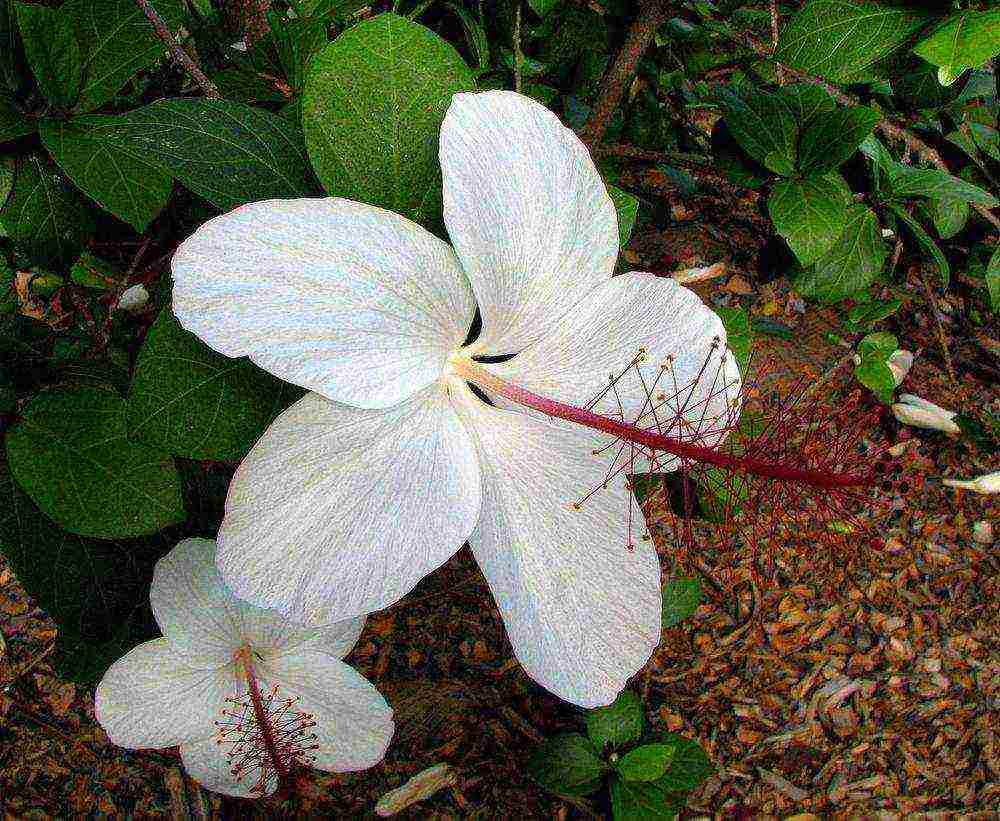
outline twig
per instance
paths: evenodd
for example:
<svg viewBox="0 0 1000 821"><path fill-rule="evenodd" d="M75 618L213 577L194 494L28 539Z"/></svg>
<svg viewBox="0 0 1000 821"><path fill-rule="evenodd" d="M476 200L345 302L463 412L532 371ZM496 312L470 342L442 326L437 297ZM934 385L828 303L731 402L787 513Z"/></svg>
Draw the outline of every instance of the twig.
<svg viewBox="0 0 1000 821"><path fill-rule="evenodd" d="M772 41L772 55L777 50L779 39L779 12L777 0L770 0L770 17ZM784 67L778 64L776 68L776 78L778 85L784 85Z"/></svg>
<svg viewBox="0 0 1000 821"><path fill-rule="evenodd" d="M192 78L202 90L207 98L221 98L221 94L216 86L202 71L173 35L166 23L148 0L135 0L154 28L159 38L166 46L175 60Z"/></svg>
<svg viewBox="0 0 1000 821"><path fill-rule="evenodd" d="M581 139L592 149L601 141L629 83L635 74L639 62L652 41L657 30L667 19L667 10L660 0L645 0L641 3L639 13L628 33L625 43L604 79L602 87L590 117L580 132Z"/></svg>
<svg viewBox="0 0 1000 821"><path fill-rule="evenodd" d="M615 156L647 162L663 163L684 169L699 177L709 180L718 188L730 194L738 194L746 189L734 184L712 166L710 159L681 152L652 151L622 144L610 144L591 147L594 154L601 156Z"/></svg>
<svg viewBox="0 0 1000 821"><path fill-rule="evenodd" d="M924 288L936 326L937 335L948 375L953 387L958 387L958 381L948 345L947 339L934 296L923 270L921 270L919 276Z"/></svg>

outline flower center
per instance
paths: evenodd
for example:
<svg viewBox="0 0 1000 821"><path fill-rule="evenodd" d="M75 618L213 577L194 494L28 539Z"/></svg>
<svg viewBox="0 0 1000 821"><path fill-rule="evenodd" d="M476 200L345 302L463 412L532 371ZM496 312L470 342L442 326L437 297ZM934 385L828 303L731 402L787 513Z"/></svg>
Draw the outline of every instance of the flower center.
<svg viewBox="0 0 1000 821"><path fill-rule="evenodd" d="M260 776L250 790L261 795L271 793L273 781L279 786L289 786L292 768L297 764L309 764L313 759L311 752L318 749L317 736L309 730L317 724L310 714L294 709L297 698L278 698L278 685L265 692L261 690L254 662L254 653L247 643L234 654L234 661L247 685L246 694L226 699L229 707L222 710L222 720L216 722L216 743L231 745L228 754L232 774L240 782L249 770L259 768Z"/></svg>

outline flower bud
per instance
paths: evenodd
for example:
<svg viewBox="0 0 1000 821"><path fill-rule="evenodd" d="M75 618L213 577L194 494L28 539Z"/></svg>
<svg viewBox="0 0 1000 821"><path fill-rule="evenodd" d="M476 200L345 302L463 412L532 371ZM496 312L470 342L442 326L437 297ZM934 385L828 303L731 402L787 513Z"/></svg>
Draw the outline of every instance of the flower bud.
<svg viewBox="0 0 1000 821"><path fill-rule="evenodd" d="M969 480L944 479L943 482L946 486L956 488L967 490L977 493L986 495L1000 493L1000 470Z"/></svg>
<svg viewBox="0 0 1000 821"><path fill-rule="evenodd" d="M149 298L148 292L142 284L138 284L128 288L124 291L119 299L118 305L119 309L131 312L141 310L145 305Z"/></svg>
<svg viewBox="0 0 1000 821"><path fill-rule="evenodd" d="M957 413L946 409L912 394L900 394L900 401L892 406L893 413L897 419L904 424L922 428L941 431L951 434L961 434L961 429L953 420Z"/></svg>

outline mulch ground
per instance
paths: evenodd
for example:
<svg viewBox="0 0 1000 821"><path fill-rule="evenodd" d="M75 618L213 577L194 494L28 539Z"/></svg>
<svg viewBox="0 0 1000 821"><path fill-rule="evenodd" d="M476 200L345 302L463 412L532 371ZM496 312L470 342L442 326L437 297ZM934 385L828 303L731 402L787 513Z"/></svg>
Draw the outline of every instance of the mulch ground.
<svg viewBox="0 0 1000 821"><path fill-rule="evenodd" d="M1000 805L1000 637L998 545L973 539L975 522L1000 523L997 501L944 488L937 477L973 475L997 468L997 458L941 434L900 430L890 422L887 436L913 439L907 447L912 468L925 477L917 492L898 500L881 530L884 547L837 574L804 559L802 545L775 546L756 582L717 591L706 583L707 598L693 618L665 632L661 648L632 685L645 695L649 724L699 739L716 766L715 774L689 798L688 816L787 816L804 813L833 818L878 817L997 818ZM556 819L597 817L598 803L567 803L542 792L525 774L524 763L544 736L580 727L581 712L548 695L521 673L484 580L466 548L397 605L371 617L349 662L378 685L396 712L398 732L385 762L365 773L337 776L310 771L291 800L251 803L208 794L186 778L173 751L130 752L111 745L93 717L93 692L55 678L47 659L56 631L0 561L0 808L6 819L109 817L236 818L371 817L378 798L425 768L446 761L456 769L459 781L398 817L421 819L479 818ZM820 374L844 355L824 334L836 323L831 312L802 307L780 279L763 285L748 273L760 260L725 246L739 232L707 231L682 221L675 232L636 237L630 262L673 268L728 259L734 274L701 289L713 299L754 305L754 312L795 329L795 343L761 338L795 372L808 369ZM961 343L953 351L959 383L948 380L933 318L910 281L913 298L891 326L906 346L921 352L905 387L951 408L1000 410L1000 400L987 366L965 367ZM662 556L671 556L670 540L654 526ZM704 566L712 573L712 546L706 545Z"/></svg>

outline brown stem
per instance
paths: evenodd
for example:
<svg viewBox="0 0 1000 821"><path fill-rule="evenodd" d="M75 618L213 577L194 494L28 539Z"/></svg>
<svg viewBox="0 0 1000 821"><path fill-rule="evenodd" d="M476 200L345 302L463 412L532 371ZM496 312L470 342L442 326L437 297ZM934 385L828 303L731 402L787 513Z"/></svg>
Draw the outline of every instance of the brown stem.
<svg viewBox="0 0 1000 821"><path fill-rule="evenodd" d="M689 155L679 152L652 151L622 144L607 144L593 147L592 151L599 156L614 156L646 162L663 163L684 169L701 178L710 180L715 187L734 195L741 193L744 189L732 183L725 175L718 172L707 158L703 161L695 155Z"/></svg>
<svg viewBox="0 0 1000 821"><path fill-rule="evenodd" d="M175 61L187 72L202 90L207 98L220 98L221 94L216 86L202 71L191 57L183 48L177 40L163 19L148 0L135 0L154 28L159 38L167 47Z"/></svg>
<svg viewBox="0 0 1000 821"><path fill-rule="evenodd" d="M933 292L922 269L919 275L928 301L935 324L938 339L948 375L953 387L958 387L958 382L947 341L947 337L939 313Z"/></svg>
<svg viewBox="0 0 1000 821"><path fill-rule="evenodd" d="M247 680L249 693L256 720L265 748L274 768L281 786L287 785L289 781L289 771L278 750L268 714L264 706L252 659L252 649L247 646L242 648L239 654Z"/></svg>
<svg viewBox="0 0 1000 821"><path fill-rule="evenodd" d="M605 77L598 99L590 116L580 133L581 138L592 150L601 141L614 113L635 73L639 62L651 43L657 30L667 19L667 10L661 0L642 0L639 13L628 33L625 43Z"/></svg>

